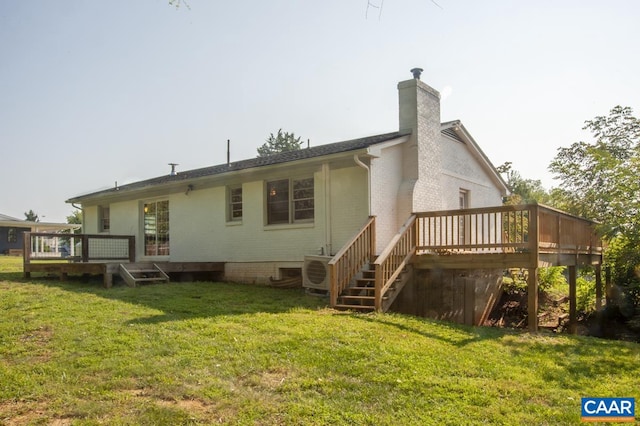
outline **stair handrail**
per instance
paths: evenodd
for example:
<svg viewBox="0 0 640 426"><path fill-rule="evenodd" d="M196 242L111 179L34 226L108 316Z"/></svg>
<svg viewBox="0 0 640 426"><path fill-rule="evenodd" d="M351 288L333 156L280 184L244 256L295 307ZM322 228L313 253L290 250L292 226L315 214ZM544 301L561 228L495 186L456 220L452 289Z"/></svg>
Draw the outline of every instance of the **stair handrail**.
<svg viewBox="0 0 640 426"><path fill-rule="evenodd" d="M344 289L348 287L350 282L363 267L365 265L373 260L376 245L375 238L375 216L370 216L365 224L358 233L339 250L328 263L330 274L330 306L335 307L337 304L338 297Z"/></svg>
<svg viewBox="0 0 640 426"><path fill-rule="evenodd" d="M416 220L416 215L412 214L403 225L383 251L378 257L374 263L375 273L375 308L378 312L382 311L382 301L385 294L416 252L417 243Z"/></svg>

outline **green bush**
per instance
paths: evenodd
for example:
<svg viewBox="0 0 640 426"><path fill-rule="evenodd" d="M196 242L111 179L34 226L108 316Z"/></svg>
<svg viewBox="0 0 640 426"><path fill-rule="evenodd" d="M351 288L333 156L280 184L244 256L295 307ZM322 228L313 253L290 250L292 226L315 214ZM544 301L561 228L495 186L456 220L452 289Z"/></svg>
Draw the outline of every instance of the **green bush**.
<svg viewBox="0 0 640 426"><path fill-rule="evenodd" d="M538 268L538 281L539 289L542 291L556 290L560 292L565 292L567 285L567 281L564 274L566 267L562 266L555 266L557 267Z"/></svg>
<svg viewBox="0 0 640 426"><path fill-rule="evenodd" d="M595 310L596 295L595 286L595 278L592 273L587 275L578 277L576 281L576 307L577 311L587 313L591 312Z"/></svg>
<svg viewBox="0 0 640 426"><path fill-rule="evenodd" d="M606 253L608 266L610 264L612 283L622 290L625 296L624 305L630 307L632 311L640 312L640 250L638 249L640 242L632 240L623 236L619 236L610 240ZM634 314L631 311L630 316Z"/></svg>

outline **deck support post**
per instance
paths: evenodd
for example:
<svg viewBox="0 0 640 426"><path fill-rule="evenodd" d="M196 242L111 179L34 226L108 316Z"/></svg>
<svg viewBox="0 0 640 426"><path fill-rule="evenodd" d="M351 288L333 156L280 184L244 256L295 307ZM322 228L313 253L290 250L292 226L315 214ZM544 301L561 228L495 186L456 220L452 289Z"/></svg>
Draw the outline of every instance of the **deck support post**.
<svg viewBox="0 0 640 426"><path fill-rule="evenodd" d="M602 268L600 264L595 266L595 286L596 300L595 302L596 312L599 312L602 308L602 299L603 295L602 288L602 278L601 276L602 272Z"/></svg>
<svg viewBox="0 0 640 426"><path fill-rule="evenodd" d="M528 331L534 333L538 331L538 320L537 316L538 312L538 285L537 268L528 268L528 283L527 287L528 299Z"/></svg>
<svg viewBox="0 0 640 426"><path fill-rule="evenodd" d="M577 275L576 271L577 267L574 265L570 265L572 266L568 266L569 278L569 330L570 334L577 334L577 311L576 307L577 297Z"/></svg>
<svg viewBox="0 0 640 426"><path fill-rule="evenodd" d="M611 269L609 265L608 264L605 268L605 302L608 307L611 303Z"/></svg>
<svg viewBox="0 0 640 426"><path fill-rule="evenodd" d="M539 230L539 208L537 204L533 204L529 206L528 220L529 218L529 239L528 243L531 257L528 270L528 283L527 287L528 299L528 326L529 332L534 333L538 332L538 308L539 304L538 289L539 246L540 239Z"/></svg>
<svg viewBox="0 0 640 426"><path fill-rule="evenodd" d="M23 235L23 270L24 278L27 279L31 278L30 270L28 266L30 262L31 254L31 233L26 231Z"/></svg>

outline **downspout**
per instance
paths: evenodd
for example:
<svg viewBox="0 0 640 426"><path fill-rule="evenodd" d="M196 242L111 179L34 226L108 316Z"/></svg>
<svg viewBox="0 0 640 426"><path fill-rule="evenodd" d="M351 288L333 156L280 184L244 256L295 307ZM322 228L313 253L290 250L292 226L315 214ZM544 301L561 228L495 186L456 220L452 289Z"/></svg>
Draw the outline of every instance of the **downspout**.
<svg viewBox="0 0 640 426"><path fill-rule="evenodd" d="M354 154L354 160L357 165L367 171L367 175L368 193L367 195L368 199L368 216L372 215L371 192L371 179L370 168L360 160L357 154Z"/></svg>
<svg viewBox="0 0 640 426"><path fill-rule="evenodd" d="M85 232L84 231L84 222L85 224L84 210L83 208L78 206L74 203L70 203L72 206L73 207L81 211L82 217L82 222L81 233Z"/></svg>
<svg viewBox="0 0 640 426"><path fill-rule="evenodd" d="M330 168L328 163L323 163L322 168L324 192L325 212L325 242L324 247L321 248L321 255L332 255L332 234L331 201L330 178Z"/></svg>

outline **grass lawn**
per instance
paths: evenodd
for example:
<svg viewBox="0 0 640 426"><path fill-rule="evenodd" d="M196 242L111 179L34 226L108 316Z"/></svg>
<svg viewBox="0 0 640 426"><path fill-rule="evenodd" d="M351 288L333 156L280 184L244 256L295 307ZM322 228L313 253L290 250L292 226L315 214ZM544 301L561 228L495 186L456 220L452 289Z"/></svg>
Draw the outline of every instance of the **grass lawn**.
<svg viewBox="0 0 640 426"><path fill-rule="evenodd" d="M87 283L41 278L22 280L20 259L0 257L0 424L114 425L253 424L361 424L384 425L467 424L580 424L580 397L589 396L640 398L640 344L549 334L534 335L506 330L463 326L395 314L354 314L327 309L325 299L305 295L303 291L209 282L177 283L130 288L120 285L104 290L98 281Z"/></svg>

